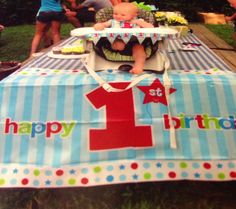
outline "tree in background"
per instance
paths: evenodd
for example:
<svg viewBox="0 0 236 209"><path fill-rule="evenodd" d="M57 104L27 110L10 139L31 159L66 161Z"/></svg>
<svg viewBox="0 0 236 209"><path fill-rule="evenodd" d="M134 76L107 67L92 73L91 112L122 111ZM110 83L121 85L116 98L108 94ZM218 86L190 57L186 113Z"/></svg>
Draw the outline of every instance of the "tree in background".
<svg viewBox="0 0 236 209"><path fill-rule="evenodd" d="M13 25L25 23L32 23L32 21L35 21L35 17L37 9L39 8L40 2L41 1L23 0L0 0L0 21L5 25Z"/></svg>
<svg viewBox="0 0 236 209"><path fill-rule="evenodd" d="M177 0L179 1L173 0L136 0L137 3L143 2L146 4L155 5L159 10L170 11L179 11L183 13L189 21L196 21L197 12L213 12L224 13L229 15L232 11L232 10L226 0ZM35 22L35 18L37 11L40 6L40 0L0 0L0 23L7 26L10 25L27 24L31 23L31 24ZM79 4L82 0L77 0ZM132 2L132 0L129 1Z"/></svg>

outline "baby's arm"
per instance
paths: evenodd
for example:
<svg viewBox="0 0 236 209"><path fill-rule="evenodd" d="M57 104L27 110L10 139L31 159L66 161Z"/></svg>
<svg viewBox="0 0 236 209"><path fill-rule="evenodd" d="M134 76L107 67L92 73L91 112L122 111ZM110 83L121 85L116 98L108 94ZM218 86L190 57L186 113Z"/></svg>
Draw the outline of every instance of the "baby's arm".
<svg viewBox="0 0 236 209"><path fill-rule="evenodd" d="M150 23L147 22L142 19L134 19L136 20L132 20L131 23L134 24L135 24L142 28L153 28L154 26Z"/></svg>
<svg viewBox="0 0 236 209"><path fill-rule="evenodd" d="M111 20L107 20L109 21L98 23L97 23L93 26L95 30L102 30L111 26Z"/></svg>

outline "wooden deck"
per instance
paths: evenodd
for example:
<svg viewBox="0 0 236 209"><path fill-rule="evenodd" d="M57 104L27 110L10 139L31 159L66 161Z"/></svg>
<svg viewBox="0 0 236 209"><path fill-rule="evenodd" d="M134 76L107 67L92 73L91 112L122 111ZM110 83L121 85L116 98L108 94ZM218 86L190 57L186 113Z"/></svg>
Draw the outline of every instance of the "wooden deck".
<svg viewBox="0 0 236 209"><path fill-rule="evenodd" d="M234 48L226 43L225 41L221 39L212 32L205 27L204 25L200 24L192 24L188 27L192 29L194 34L203 42L220 57L235 73L236 71L236 52Z"/></svg>

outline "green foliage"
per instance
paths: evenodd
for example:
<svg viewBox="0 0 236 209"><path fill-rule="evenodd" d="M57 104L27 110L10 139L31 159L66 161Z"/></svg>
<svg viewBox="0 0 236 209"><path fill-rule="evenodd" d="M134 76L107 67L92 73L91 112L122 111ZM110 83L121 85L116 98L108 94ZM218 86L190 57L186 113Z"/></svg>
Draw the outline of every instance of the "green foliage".
<svg viewBox="0 0 236 209"><path fill-rule="evenodd" d="M160 11L179 11L183 14L184 14L187 20L191 22L195 22L198 21L198 12L212 12L228 14L232 14L233 10L227 1L217 0L177 0L179 1L173 0L147 0L145 1L141 0L137 0L138 4L140 2L145 2L145 4L155 5Z"/></svg>
<svg viewBox="0 0 236 209"><path fill-rule="evenodd" d="M184 14L189 21L196 21L198 20L197 16L197 12L218 12L220 13L231 14L233 10L229 5L229 3L225 0L224 1L220 0L178 0L179 1L173 0L135 0L140 6L146 8L144 9L149 9L147 5L154 5L162 11L179 11ZM29 0L0 0L0 22L5 25L14 25L34 23L36 14L40 6L40 0L35 1ZM78 4L83 0L77 0ZM65 1L67 0L62 0Z"/></svg>
<svg viewBox="0 0 236 209"><path fill-rule="evenodd" d="M234 32L233 27L233 26L228 24L226 25L215 25L207 24L206 27L221 38L222 39L226 41L229 45L234 46L235 49L236 47L236 41L234 41L232 37Z"/></svg>
<svg viewBox="0 0 236 209"><path fill-rule="evenodd" d="M139 3L135 1L134 3L138 6L138 8L142 9L146 11L151 11L151 9L150 5L146 5L145 2L141 2Z"/></svg>
<svg viewBox="0 0 236 209"><path fill-rule="evenodd" d="M29 23L36 20L35 19L36 12L40 5L40 2L38 1L26 0L0 0L0 19L3 25L12 25L25 23Z"/></svg>

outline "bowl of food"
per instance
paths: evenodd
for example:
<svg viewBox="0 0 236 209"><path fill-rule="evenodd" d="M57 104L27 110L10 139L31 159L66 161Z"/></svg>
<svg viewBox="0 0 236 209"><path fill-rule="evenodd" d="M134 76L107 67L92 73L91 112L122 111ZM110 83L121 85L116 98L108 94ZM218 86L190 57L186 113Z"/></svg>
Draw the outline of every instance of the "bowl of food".
<svg viewBox="0 0 236 209"><path fill-rule="evenodd" d="M0 80L1 80L6 77L13 73L14 72L21 67L21 63L20 63L16 61L0 61Z"/></svg>

